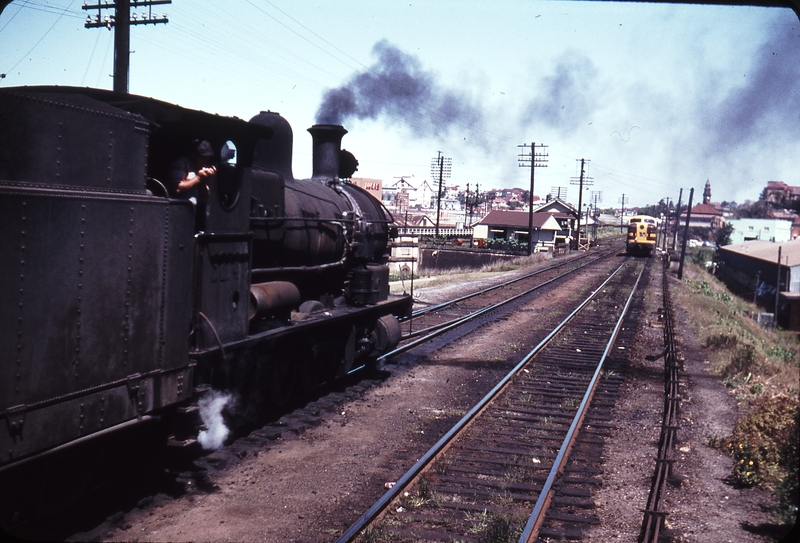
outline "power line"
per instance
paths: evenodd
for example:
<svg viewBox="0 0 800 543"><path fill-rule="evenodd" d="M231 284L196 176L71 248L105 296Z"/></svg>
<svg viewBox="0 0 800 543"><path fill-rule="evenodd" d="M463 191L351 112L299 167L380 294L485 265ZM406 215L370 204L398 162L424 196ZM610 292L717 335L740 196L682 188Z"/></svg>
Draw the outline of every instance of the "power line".
<svg viewBox="0 0 800 543"><path fill-rule="evenodd" d="M64 14L61 7L47 3L39 3L28 0L19 5L19 9L12 17L12 19L23 10L37 11L45 13L57 14L65 16L65 17L81 19L83 17L79 14L70 12ZM70 9L72 3L66 8ZM4 28L8 25L4 25Z"/></svg>
<svg viewBox="0 0 800 543"><path fill-rule="evenodd" d="M35 43L31 49L16 62L10 69L0 74L0 79L5 78L9 72L11 72L45 39L53 29L61 20L70 8L72 6L67 6L59 15L59 16L40 39Z"/></svg>
<svg viewBox="0 0 800 543"><path fill-rule="evenodd" d="M87 63L87 67L80 85L83 85L88 74L91 64L93 58L98 44L100 39L101 34L97 32L97 35L91 54Z"/></svg>

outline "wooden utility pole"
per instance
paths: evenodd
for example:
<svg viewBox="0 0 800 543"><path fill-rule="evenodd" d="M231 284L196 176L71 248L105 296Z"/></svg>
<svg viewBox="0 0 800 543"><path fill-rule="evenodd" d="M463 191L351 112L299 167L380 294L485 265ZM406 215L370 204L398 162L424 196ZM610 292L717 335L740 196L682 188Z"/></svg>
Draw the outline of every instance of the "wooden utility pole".
<svg viewBox="0 0 800 543"><path fill-rule="evenodd" d="M117 0L110 2L91 4L84 3L82 10L97 10L95 17L87 16L84 28L100 28L115 29L114 44L115 44L113 92L129 93L130 43L130 26L134 25L168 23L167 13L160 16L152 11L153 6L171 4L171 0L134 0L134 8L148 8L140 14L135 11L131 13L131 0ZM101 10L114 9L114 15L103 14Z"/></svg>
<svg viewBox="0 0 800 543"><path fill-rule="evenodd" d="M621 210L620 223L620 231L622 234L624 227L624 208L625 204L629 201L626 197L627 196L623 193L620 199L620 203L622 204Z"/></svg>
<svg viewBox="0 0 800 543"><path fill-rule="evenodd" d="M580 161L581 166L579 178L571 178L571 184L575 185L579 185L579 195L577 225L577 249L580 250L581 246L580 240L581 236L581 229L582 197L584 185L589 186L593 184L593 179L589 177L585 176L585 167L588 160L581 158Z"/></svg>
<svg viewBox="0 0 800 543"><path fill-rule="evenodd" d="M602 191L591 191L591 196L593 204L593 216L595 220L593 227L593 236L595 240L597 239L598 219L598 203L602 203Z"/></svg>
<svg viewBox="0 0 800 543"><path fill-rule="evenodd" d="M678 274L678 279L682 279L684 262L688 235L689 226L691 214L691 209L693 198L693 193L694 189L691 188L688 202L686 223L684 229L684 234L682 242L680 260Z"/></svg>
<svg viewBox="0 0 800 543"><path fill-rule="evenodd" d="M432 175L434 178L438 177L438 181L437 212L435 228L435 239L439 237L440 215L440 204L442 196L442 186L443 178L449 178L451 173L452 158L445 158L439 150L437 158L432 159Z"/></svg>
<svg viewBox="0 0 800 543"><path fill-rule="evenodd" d="M779 244L778 249L777 274L775 300L775 304L773 322L773 327L777 328L778 322L779 301L781 281L781 268L782 252L782 248Z"/></svg>
<svg viewBox="0 0 800 543"><path fill-rule="evenodd" d="M542 144L536 144L533 141L529 146L525 143L517 146L523 150L518 156L518 163L519 167L531 167L529 198L528 243L528 248L527 252L530 257L533 251L533 215L534 181L534 172L537 167L547 167L548 155L544 150L549 146ZM525 152L528 147L531 149L529 155ZM537 146L542 152L537 153Z"/></svg>
<svg viewBox="0 0 800 543"><path fill-rule="evenodd" d="M682 193L683 189L681 187L679 194L677 205L675 209L676 218L674 235L672 245L672 250L675 250L676 248L678 234L678 230L680 225L680 210L682 198Z"/></svg>

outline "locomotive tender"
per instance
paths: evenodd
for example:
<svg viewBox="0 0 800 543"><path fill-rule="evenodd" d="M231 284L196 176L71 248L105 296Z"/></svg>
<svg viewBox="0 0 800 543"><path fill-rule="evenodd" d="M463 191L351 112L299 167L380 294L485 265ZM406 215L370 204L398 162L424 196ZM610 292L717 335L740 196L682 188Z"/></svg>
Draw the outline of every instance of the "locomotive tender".
<svg viewBox="0 0 800 543"><path fill-rule="evenodd" d="M95 89L60 87L0 88L0 305L2 312L0 343L0 469L59 446L159 415L166 420L180 418L207 389L232 391L247 400L251 409L284 401L294 387L309 390L370 362L399 343L400 329L396 317L410 313L410 297L389 295L388 246L395 231L390 214L369 193L344 182L358 166L353 156L339 147L346 130L339 125L316 125L310 129L313 139L313 178L296 180L291 169L293 137L289 124L277 114L265 111L247 121L214 115L142 97ZM206 196L194 203L169 192L170 164L196 147L198 141L210 142L217 173L208 178Z"/></svg>
<svg viewBox="0 0 800 543"><path fill-rule="evenodd" d="M647 215L637 215L629 218L626 242L626 249L628 254L642 254L647 256L651 255L657 245L658 233L658 219Z"/></svg>

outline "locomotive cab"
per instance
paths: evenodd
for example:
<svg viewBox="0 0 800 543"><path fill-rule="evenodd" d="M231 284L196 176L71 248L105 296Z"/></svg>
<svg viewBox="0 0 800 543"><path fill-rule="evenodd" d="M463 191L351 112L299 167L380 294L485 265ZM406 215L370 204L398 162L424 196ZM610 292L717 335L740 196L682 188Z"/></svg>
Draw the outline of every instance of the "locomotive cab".
<svg viewBox="0 0 800 543"><path fill-rule="evenodd" d="M291 128L279 115L269 114L270 122L222 117L146 98L93 89L57 87L27 87L0 89L0 111L5 128L0 136L0 228L3 232L0 298L4 309L0 348L10 360L0 368L1 469L53 448L120 426L137 423L195 400L209 387L275 403L285 401L297 385L307 391L369 362L398 343L401 334L396 317L410 313L410 297L389 295L386 257L393 220L376 200L339 177L342 127L324 128L315 148L315 178L297 181L291 173ZM199 140L209 143L216 172L206 179L203 195L194 202L171 193L171 163L190 152Z"/></svg>

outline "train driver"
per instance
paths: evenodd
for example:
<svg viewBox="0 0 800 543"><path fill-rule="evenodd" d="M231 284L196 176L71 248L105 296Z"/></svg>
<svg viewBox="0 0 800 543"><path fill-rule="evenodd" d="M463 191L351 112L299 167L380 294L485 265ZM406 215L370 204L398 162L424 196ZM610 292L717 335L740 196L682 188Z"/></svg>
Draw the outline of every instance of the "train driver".
<svg viewBox="0 0 800 543"><path fill-rule="evenodd" d="M209 141L200 141L193 151L190 157L181 157L172 164L170 179L171 183L169 188L171 196L189 200L196 204L203 201L207 193L206 178L214 174L217 170L213 164L214 153Z"/></svg>

